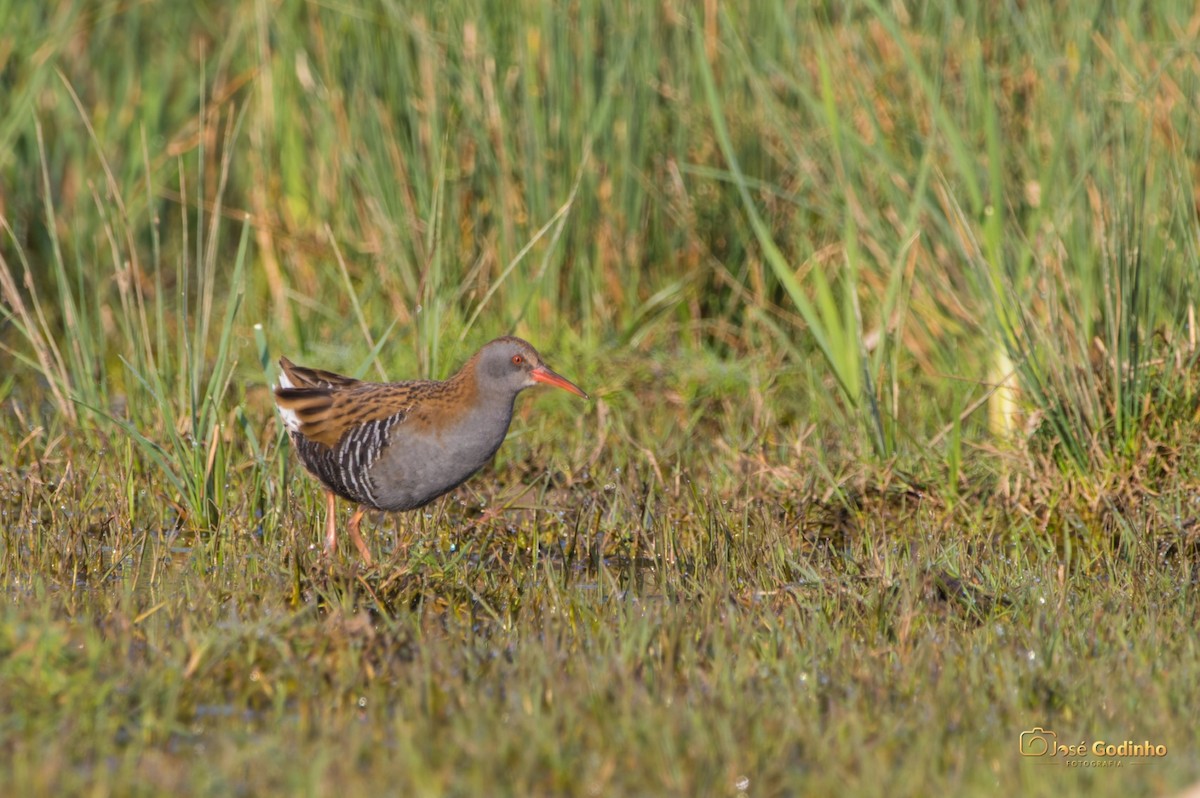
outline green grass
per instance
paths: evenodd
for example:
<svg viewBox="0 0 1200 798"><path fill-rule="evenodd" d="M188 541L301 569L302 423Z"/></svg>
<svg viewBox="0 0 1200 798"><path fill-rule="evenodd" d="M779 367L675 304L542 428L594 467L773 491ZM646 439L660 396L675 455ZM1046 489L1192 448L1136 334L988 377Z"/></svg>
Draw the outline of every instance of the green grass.
<svg viewBox="0 0 1200 798"><path fill-rule="evenodd" d="M871 3L480 3L163 5L0 3L0 459L0 767L13 794L797 795L1171 794L1198 780L1200 683L1196 293L1197 17L1185 2L1097 11L1074 4L905 9ZM445 376L493 335L523 334L594 400L530 391L492 468L419 514L367 517L375 567L317 557L324 503L276 425L269 389L278 356L367 377ZM1021 732L1052 729L1061 743L1144 741L1168 746L1165 758L1075 769L1020 756Z"/></svg>

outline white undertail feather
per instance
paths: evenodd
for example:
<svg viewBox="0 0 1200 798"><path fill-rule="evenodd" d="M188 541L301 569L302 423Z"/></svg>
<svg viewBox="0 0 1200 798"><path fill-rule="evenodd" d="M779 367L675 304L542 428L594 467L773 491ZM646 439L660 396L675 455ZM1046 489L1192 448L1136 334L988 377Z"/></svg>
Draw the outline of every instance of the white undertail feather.
<svg viewBox="0 0 1200 798"><path fill-rule="evenodd" d="M286 429L290 432L297 432L300 427L300 421L297 415L293 410L277 405L278 411ZM280 388L289 389L295 387L285 373L281 371L279 379Z"/></svg>

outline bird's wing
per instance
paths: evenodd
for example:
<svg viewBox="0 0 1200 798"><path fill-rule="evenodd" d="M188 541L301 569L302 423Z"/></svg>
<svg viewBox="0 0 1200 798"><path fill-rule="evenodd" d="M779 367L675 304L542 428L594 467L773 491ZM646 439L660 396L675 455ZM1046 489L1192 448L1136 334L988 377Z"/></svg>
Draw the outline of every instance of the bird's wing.
<svg viewBox="0 0 1200 798"><path fill-rule="evenodd" d="M350 384L307 387L278 387L275 391L276 403L288 429L329 448L335 447L347 433L364 424L384 419L392 419L394 423L402 422L411 409L418 382L372 383L352 380ZM315 372L323 375L329 372Z"/></svg>

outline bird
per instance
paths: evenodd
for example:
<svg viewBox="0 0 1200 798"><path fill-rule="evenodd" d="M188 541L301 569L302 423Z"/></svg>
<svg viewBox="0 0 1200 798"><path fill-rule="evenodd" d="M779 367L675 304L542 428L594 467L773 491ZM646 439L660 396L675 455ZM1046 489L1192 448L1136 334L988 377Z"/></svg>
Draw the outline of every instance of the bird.
<svg viewBox="0 0 1200 798"><path fill-rule="evenodd" d="M488 342L447 380L414 380L378 383L359 380L328 371L297 366L285 357L280 357L280 378L274 393L278 412L302 464L323 487L326 497L325 555L333 555L337 545L336 496L357 505L346 529L365 564L373 563L370 552L358 529L367 509L392 512L417 510L462 484L492 459L509 431L516 395L537 384L552 385L587 399L589 394L549 368L531 343L509 335Z"/></svg>

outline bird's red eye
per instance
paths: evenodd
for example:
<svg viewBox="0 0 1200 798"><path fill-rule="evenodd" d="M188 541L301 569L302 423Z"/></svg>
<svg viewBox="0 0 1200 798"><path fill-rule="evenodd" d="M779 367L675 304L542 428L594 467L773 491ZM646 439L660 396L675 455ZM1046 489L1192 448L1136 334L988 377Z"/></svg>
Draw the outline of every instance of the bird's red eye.
<svg viewBox="0 0 1200 798"><path fill-rule="evenodd" d="M522 356L518 354L513 356L511 360L514 365L520 365L524 360Z"/></svg>

